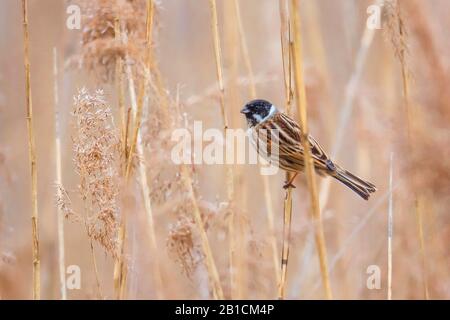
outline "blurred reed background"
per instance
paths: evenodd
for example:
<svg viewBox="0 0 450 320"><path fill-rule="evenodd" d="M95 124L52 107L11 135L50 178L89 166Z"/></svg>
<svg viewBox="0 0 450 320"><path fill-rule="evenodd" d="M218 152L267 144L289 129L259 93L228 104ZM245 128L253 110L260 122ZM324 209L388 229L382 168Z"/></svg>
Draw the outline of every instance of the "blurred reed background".
<svg viewBox="0 0 450 320"><path fill-rule="evenodd" d="M283 231L284 174L262 178L256 165L174 165L170 158L172 129L185 127L192 131L193 120L203 121L203 128L246 128L240 109L250 98L264 98L284 109L287 102L281 43L290 37L279 10L292 1L256 0L147 1L143 0L91 1L29 0L27 4L33 122L37 161L37 188L40 273L40 289L33 286L32 204L27 131L22 1L2 0L0 8L0 299L31 299L38 289L41 299L99 299L208 299L212 298L277 299ZM339 164L374 183L379 189L367 203L339 183L317 178L331 290L335 299L386 299L390 291L393 299L450 299L449 249L450 233L450 166L449 162L450 82L449 2L445 0L413 0L383 1L381 30L366 29L367 9L373 1L357 0L298 0L301 24L302 62L307 98L309 131ZM310 211L310 197L304 174L300 175L292 192L292 223L285 293L288 299L325 299ZM79 265L81 272L81 290L61 287L61 266ZM66 28L67 9L72 3L81 7L81 31ZM373 264L381 269L381 289L367 289L367 268ZM390 255L388 225L389 212L393 219ZM388 255L392 262L392 277L388 277ZM284 22L292 21L288 10Z"/></svg>

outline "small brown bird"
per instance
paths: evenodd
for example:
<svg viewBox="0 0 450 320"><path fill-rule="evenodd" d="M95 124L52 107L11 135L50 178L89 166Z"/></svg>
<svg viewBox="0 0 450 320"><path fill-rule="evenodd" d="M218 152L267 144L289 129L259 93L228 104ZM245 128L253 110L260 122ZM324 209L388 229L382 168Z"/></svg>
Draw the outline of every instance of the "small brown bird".
<svg viewBox="0 0 450 320"><path fill-rule="evenodd" d="M249 129L249 134L252 142L261 156L273 164L278 166L284 170L295 173L292 179L286 183L284 187L293 187L292 183L297 174L304 171L304 150L301 141L301 131L299 125L292 119L288 116L278 111L276 107L271 103L265 100L258 99L251 101L240 111L245 115ZM376 191L376 187L371 183L360 178L334 163L323 150L317 141L310 134L308 138L310 146L311 154L316 172L322 176L331 176L347 186L364 199L368 201L370 194Z"/></svg>

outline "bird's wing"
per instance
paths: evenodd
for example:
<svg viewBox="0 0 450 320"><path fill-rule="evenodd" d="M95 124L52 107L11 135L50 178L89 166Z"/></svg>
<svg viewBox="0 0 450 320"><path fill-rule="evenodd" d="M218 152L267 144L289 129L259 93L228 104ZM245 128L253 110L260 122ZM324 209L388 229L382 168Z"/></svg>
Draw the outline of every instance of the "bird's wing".
<svg viewBox="0 0 450 320"><path fill-rule="evenodd" d="M259 127L267 130L274 129L278 131L278 137L276 136L265 139L270 141L271 145L276 143L278 150L281 163L284 160L290 162L294 167L298 166L302 167L303 165L304 149L301 140L301 131L299 125L292 119L288 116L282 113L278 113L271 118L260 125ZM318 142L310 135L308 135L311 153L316 169L320 169L327 170L327 162L329 158ZM289 162L288 164L285 166L289 166Z"/></svg>

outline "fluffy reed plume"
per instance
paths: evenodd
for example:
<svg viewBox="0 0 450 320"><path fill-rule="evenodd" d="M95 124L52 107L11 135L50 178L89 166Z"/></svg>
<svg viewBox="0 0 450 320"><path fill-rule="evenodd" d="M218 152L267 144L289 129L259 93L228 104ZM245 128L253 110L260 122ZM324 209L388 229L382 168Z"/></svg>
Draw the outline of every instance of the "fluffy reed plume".
<svg viewBox="0 0 450 320"><path fill-rule="evenodd" d="M404 18L397 0L389 0L385 1L384 20L385 27L384 29L386 38L387 36L390 40L396 56L406 67L406 55L408 52L407 38L408 34L406 28Z"/></svg>
<svg viewBox="0 0 450 320"><path fill-rule="evenodd" d="M385 1L385 25L386 34L390 39L395 55L400 62L402 79L404 104L406 110L408 127L408 135L411 136L412 115L411 104L409 100L410 96L409 81L410 73L407 60L408 49L407 42L407 31L399 4L397 0Z"/></svg>
<svg viewBox="0 0 450 320"><path fill-rule="evenodd" d="M314 224L316 245L318 253L322 278L325 294L328 299L332 299L332 295L329 277L326 246L321 215L314 170L308 136L307 108L306 101L305 86L303 78L302 57L301 25L298 0L291 0L291 16L293 23L293 60L295 84L295 88L294 92L297 105L300 123L302 142L304 150L305 173L308 187L310 194L310 201L313 224Z"/></svg>
<svg viewBox="0 0 450 320"><path fill-rule="evenodd" d="M103 93L100 89L91 96L85 89L81 89L74 100L75 132L73 138L75 168L81 179L79 189L82 199L87 203L90 214L88 218L88 235L99 242L109 252L114 255L116 247L115 243L117 228L117 222L118 206L117 202L118 188L118 147L119 143L116 129L113 122L111 111L105 100Z"/></svg>
<svg viewBox="0 0 450 320"><path fill-rule="evenodd" d="M130 63L137 65L136 70L140 70L144 55L143 55L145 28L145 2L140 0L126 1L95 0L95 1L78 0L73 2L79 5L82 9L82 49L80 55L70 60L71 64L76 64L79 68L83 68L92 72L99 80L108 82L114 80L115 75L116 60L128 58ZM117 39L115 35L115 21L119 16L122 32L126 33L130 41L125 44Z"/></svg>
<svg viewBox="0 0 450 320"><path fill-rule="evenodd" d="M102 91L98 90L92 95L83 87L74 98L73 114L74 118L74 132L72 136L73 144L73 159L76 171L80 178L80 183L78 187L78 191L84 205L85 217L83 217L73 209L67 192L61 189L62 198L57 199L57 204L67 217L84 222L89 237L98 242L110 255L117 256L116 247L118 205L118 178L119 143L118 134L113 122L110 108L106 102Z"/></svg>
<svg viewBox="0 0 450 320"><path fill-rule="evenodd" d="M187 277L191 278L199 264L203 261L204 255L199 244L200 242L198 232L196 232L195 221L190 217L181 215L176 222L171 225L170 228L167 240L167 244L169 251L173 256L173 257L180 265L182 270Z"/></svg>
<svg viewBox="0 0 450 320"><path fill-rule="evenodd" d="M22 0L23 35L24 53L24 57L26 92L26 115L28 131L29 158L31 171L31 205L32 211L31 215L32 233L32 244L33 266L33 299L38 300L40 299L40 263L39 246L38 223L38 212L37 189L36 149L35 144L33 121L33 114L31 90L30 62L29 59L29 41L28 18L28 5L27 0Z"/></svg>
<svg viewBox="0 0 450 320"><path fill-rule="evenodd" d="M74 131L72 135L75 171L80 176L80 183L78 187L78 192L83 204L83 216L76 213L71 207L67 192L61 190L62 186L58 186L57 199L57 204L62 212L68 217L75 216L75 220L82 221L90 241L90 249L99 297L103 298L94 248L93 241L97 241L112 257L117 258L118 254L117 250L118 214L118 204L117 200L119 191L118 186L119 178L118 174L120 143L117 131L114 125L110 108L107 104L102 91L98 90L92 95L83 87L74 98L73 112L74 120Z"/></svg>
<svg viewBox="0 0 450 320"><path fill-rule="evenodd" d="M202 275L198 274L203 270L208 272L210 287L210 292L214 298L216 295L214 285L214 275L210 275L210 262L206 256L206 253L201 233L204 232L197 227L196 221L192 215L193 210L199 210L204 226L204 230L212 233L220 231L221 233L226 231L221 229L226 213L216 208L213 210L211 205L200 200L189 198L181 200L179 204L162 210L177 215L177 220L169 225L169 232L166 239L166 244L170 259L175 261L184 275L191 281L195 281L196 287L200 287L202 283ZM222 275L228 273L228 270L224 271L222 266L217 266L222 268L218 272ZM226 292L230 291L226 283L222 289ZM202 268L204 264L205 268Z"/></svg>

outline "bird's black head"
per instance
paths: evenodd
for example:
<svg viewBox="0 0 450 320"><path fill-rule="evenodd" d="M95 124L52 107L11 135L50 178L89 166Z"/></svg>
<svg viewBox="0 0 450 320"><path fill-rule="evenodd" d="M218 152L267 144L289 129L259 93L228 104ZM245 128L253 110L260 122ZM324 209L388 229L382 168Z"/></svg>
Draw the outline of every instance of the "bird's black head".
<svg viewBox="0 0 450 320"><path fill-rule="evenodd" d="M265 100L257 99L258 100L253 100L247 103L241 111L245 116L249 127L252 127L266 120L277 111L275 106L271 103Z"/></svg>

